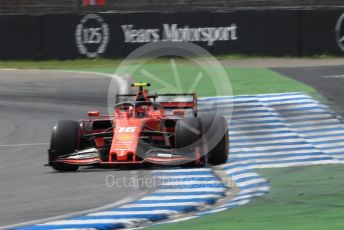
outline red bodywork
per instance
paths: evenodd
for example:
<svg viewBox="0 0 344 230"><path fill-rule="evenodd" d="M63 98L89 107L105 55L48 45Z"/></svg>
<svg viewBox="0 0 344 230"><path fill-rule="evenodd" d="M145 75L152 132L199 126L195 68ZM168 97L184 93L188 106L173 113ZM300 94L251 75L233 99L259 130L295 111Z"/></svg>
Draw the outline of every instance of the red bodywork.
<svg viewBox="0 0 344 230"><path fill-rule="evenodd" d="M138 164L147 162L157 164L182 164L192 161L196 162L200 159L202 148L195 148L192 155L187 155L178 154L175 150L175 124L177 120L182 119L189 110L195 118L197 115L197 99L195 94L157 94L149 95L148 90L143 90L141 86L139 92L136 94L117 95L114 111L114 116L101 116L98 111L88 111L89 119L80 121L80 147L77 152L60 158L57 162L62 162L67 164L86 165L107 165L130 164ZM186 101L176 101L156 102L160 96L166 97L179 96L192 97L192 100ZM86 149L96 149L100 155L80 153ZM118 103L123 98L135 98L130 102L126 102Z"/></svg>

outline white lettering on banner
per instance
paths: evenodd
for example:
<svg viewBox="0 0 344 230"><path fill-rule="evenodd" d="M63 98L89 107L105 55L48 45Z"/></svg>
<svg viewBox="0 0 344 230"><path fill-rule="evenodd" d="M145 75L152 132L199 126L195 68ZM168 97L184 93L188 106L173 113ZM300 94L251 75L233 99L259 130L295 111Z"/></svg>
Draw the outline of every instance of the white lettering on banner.
<svg viewBox="0 0 344 230"><path fill-rule="evenodd" d="M133 25L122 25L122 28L124 32L125 38L125 42L128 43L143 43L154 42L159 41L160 38L159 33L159 29L133 29Z"/></svg>
<svg viewBox="0 0 344 230"><path fill-rule="evenodd" d="M190 28L189 26L185 26L181 28L178 28L178 24L163 24L163 28L162 35L160 29L134 29L134 25L122 25L123 30L126 43L143 43L163 41L182 42L182 41L193 42L207 42L207 46L213 46L215 41L226 41L233 40L233 41L238 39L237 32L238 27L234 22L231 26L227 27L208 27Z"/></svg>

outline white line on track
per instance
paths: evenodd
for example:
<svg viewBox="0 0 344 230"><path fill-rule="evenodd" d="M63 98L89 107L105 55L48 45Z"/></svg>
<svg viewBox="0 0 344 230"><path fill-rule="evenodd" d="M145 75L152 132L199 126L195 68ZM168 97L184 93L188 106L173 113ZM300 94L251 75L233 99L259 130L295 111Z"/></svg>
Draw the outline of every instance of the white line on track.
<svg viewBox="0 0 344 230"><path fill-rule="evenodd" d="M268 143L266 144L281 143L291 143L303 141L305 140L301 138L286 139L278 140L272 140L266 141L268 140L263 140L255 139L251 140L247 138L248 139L243 142L235 142L231 143L231 146L235 147L236 146L241 146L245 144L248 146L251 145L259 144L263 144Z"/></svg>
<svg viewBox="0 0 344 230"><path fill-rule="evenodd" d="M247 166L247 167L252 169L263 168L281 168L286 167L305 166L318 165L337 164L343 164L343 161L334 159L332 160L327 160L315 161L303 162L305 161L286 163L268 163L259 165L255 165Z"/></svg>
<svg viewBox="0 0 344 230"><path fill-rule="evenodd" d="M174 206L198 206L205 203L206 202L172 202L170 203L158 203L138 204L132 203L134 204L129 204L122 207L126 208L139 208L143 207L160 208Z"/></svg>
<svg viewBox="0 0 344 230"><path fill-rule="evenodd" d="M323 76L323 78L344 78L344 75L333 75L331 76Z"/></svg>
<svg viewBox="0 0 344 230"><path fill-rule="evenodd" d="M226 207L230 207L234 205L236 206L243 205L249 202L251 200L249 199L245 199L245 200L234 202L232 202L219 206L219 208Z"/></svg>
<svg viewBox="0 0 344 230"><path fill-rule="evenodd" d="M130 224L134 222L138 222L145 221L145 219L131 218L120 218L116 219L96 219L78 220L63 220L45 223L38 226L44 226L55 225L53 226L60 225L71 225L90 224L117 224L126 223Z"/></svg>
<svg viewBox="0 0 344 230"><path fill-rule="evenodd" d="M191 181L171 181L163 182L159 183L159 185L164 186L172 186L189 185L214 185L221 184L223 183L219 180L206 181L198 180L195 180Z"/></svg>
<svg viewBox="0 0 344 230"><path fill-rule="evenodd" d="M290 148L300 148L300 144L286 145L284 144L286 143L281 143L281 145L271 146L270 146L267 144L263 146L256 147L252 146L239 148L237 146L236 148L232 147L232 153L236 153L244 151L251 151L251 152L255 150L268 151L279 150L284 149L281 147ZM304 143L303 146L303 147L307 147L316 149L315 147L309 144Z"/></svg>
<svg viewBox="0 0 344 230"><path fill-rule="evenodd" d="M241 182L236 182L236 186L237 185L240 187L246 186L254 184L263 183L267 182L268 181L263 178L258 178L260 179L255 179L247 181Z"/></svg>
<svg viewBox="0 0 344 230"><path fill-rule="evenodd" d="M36 146L49 145L49 143L25 143L21 144L0 144L0 147L14 147L29 146Z"/></svg>
<svg viewBox="0 0 344 230"><path fill-rule="evenodd" d="M132 215L149 214L172 214L179 213L176 211L168 210L169 209L165 210L158 210L140 211L108 211L93 213L86 216L104 216L121 215Z"/></svg>
<svg viewBox="0 0 344 230"><path fill-rule="evenodd" d="M188 179L197 178L195 179L202 178L212 178L217 179L217 177L213 175L209 174L208 176L208 174L202 175L203 174L199 175L198 174L196 175L165 175L153 176L156 178L162 180L174 180L181 179L179 180Z"/></svg>
<svg viewBox="0 0 344 230"><path fill-rule="evenodd" d="M188 199L197 198L217 198L221 197L221 195L207 194L203 195L174 195L168 198L170 200ZM150 195L152 196L148 196L141 199L139 200L146 200L155 201L162 200L166 200L166 197L162 196L158 196Z"/></svg>
<svg viewBox="0 0 344 230"><path fill-rule="evenodd" d="M197 188L188 188L182 189L178 188L178 189L173 188L169 189L159 189L154 192L161 193L175 193L182 192L180 193L191 192L222 192L226 190L225 188L221 188L215 187L214 188L210 187L201 187Z"/></svg>
<svg viewBox="0 0 344 230"><path fill-rule="evenodd" d="M331 155L332 156L333 156L332 153L340 153L344 154L344 152L343 147L339 147L335 149L324 149L322 150L326 153L330 153Z"/></svg>
<svg viewBox="0 0 344 230"><path fill-rule="evenodd" d="M172 174L178 172L178 173L183 172L187 173L190 172L201 172L199 173L206 172L212 172L212 169L210 168L198 168L194 169L178 169L172 170L168 169L164 170L154 170L153 173L157 173L158 174L159 172L159 175L165 175Z"/></svg>
<svg viewBox="0 0 344 230"><path fill-rule="evenodd" d="M234 175L232 175L232 179L235 180L244 179L242 178L256 177L260 177L259 174L252 172L253 173L249 173Z"/></svg>

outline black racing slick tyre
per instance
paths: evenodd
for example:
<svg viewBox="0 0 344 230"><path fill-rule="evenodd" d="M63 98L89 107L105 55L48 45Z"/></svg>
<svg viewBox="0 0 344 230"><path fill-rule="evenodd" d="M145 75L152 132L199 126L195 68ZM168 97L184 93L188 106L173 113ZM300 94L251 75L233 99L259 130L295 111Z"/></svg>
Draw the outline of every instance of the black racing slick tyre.
<svg viewBox="0 0 344 230"><path fill-rule="evenodd" d="M206 156L203 156L203 149L202 142L203 130L201 121L197 118L184 118L176 122L175 131L175 145L178 153L185 155L195 154L196 149L198 146L200 155L199 162L195 161L196 162L190 162L189 166L198 164L199 165L205 165L207 162Z"/></svg>
<svg viewBox="0 0 344 230"><path fill-rule="evenodd" d="M55 162L54 161L59 157L73 152L77 150L79 145L80 139L80 123L76 121L64 120L59 121L53 129L51 139L49 153L48 151L49 157L49 165L57 171L66 171L64 172L73 171L77 171L79 166Z"/></svg>
<svg viewBox="0 0 344 230"><path fill-rule="evenodd" d="M229 149L229 142L228 125L225 117L220 116L210 117L212 116L200 117L204 130L204 135L207 143L208 151L208 163L215 165L226 163L228 159Z"/></svg>

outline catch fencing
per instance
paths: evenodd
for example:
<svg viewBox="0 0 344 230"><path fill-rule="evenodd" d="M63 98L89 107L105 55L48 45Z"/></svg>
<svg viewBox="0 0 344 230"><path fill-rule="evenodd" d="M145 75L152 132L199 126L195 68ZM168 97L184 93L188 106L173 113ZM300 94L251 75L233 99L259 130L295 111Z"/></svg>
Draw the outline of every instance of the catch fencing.
<svg viewBox="0 0 344 230"><path fill-rule="evenodd" d="M134 12L157 11L165 12L188 11L222 11L245 10L290 9L310 10L319 9L344 9L344 1L340 0L211 0L179 0L175 1L167 0L44 0L0 0L0 14L40 14L63 13L90 13L109 12Z"/></svg>

